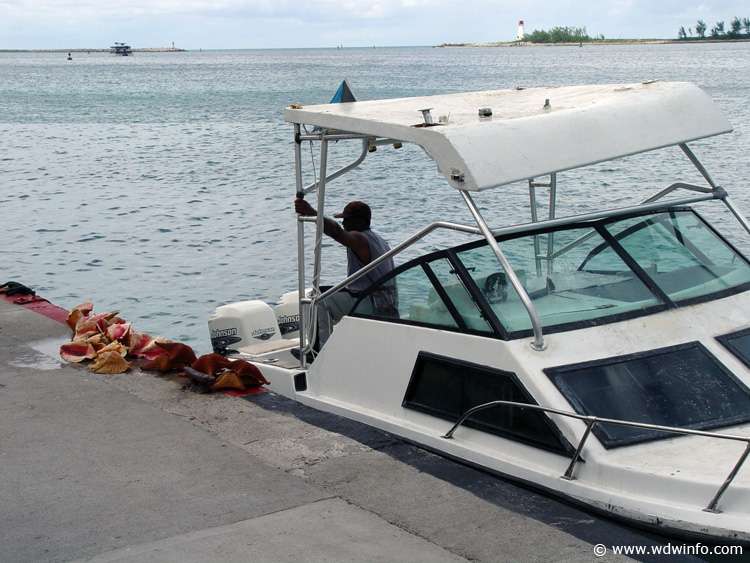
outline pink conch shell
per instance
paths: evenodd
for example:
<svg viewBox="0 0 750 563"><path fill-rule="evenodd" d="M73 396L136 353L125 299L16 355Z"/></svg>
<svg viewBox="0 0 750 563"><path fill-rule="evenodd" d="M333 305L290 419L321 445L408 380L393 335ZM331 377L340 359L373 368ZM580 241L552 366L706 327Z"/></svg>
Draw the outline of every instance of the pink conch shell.
<svg viewBox="0 0 750 563"><path fill-rule="evenodd" d="M168 357L167 353L164 349L159 346L159 344L165 342L163 337L160 336L156 338L151 340L141 351L140 356L145 358L151 360L163 355Z"/></svg>
<svg viewBox="0 0 750 563"><path fill-rule="evenodd" d="M105 322L108 328L109 327L119 324L125 324L127 321L118 316L116 316L109 318L105 318ZM112 315L116 315L119 313L115 313Z"/></svg>
<svg viewBox="0 0 750 563"><path fill-rule="evenodd" d="M102 334L95 327L90 330L85 330L77 331L71 340L87 340L97 335Z"/></svg>
<svg viewBox="0 0 750 563"><path fill-rule="evenodd" d="M154 340L150 335L137 333L131 328L124 343L128 346L128 354L138 357L144 357L143 355L145 351L149 346L153 346ZM164 350L159 349L159 354L166 353Z"/></svg>
<svg viewBox="0 0 750 563"><path fill-rule="evenodd" d="M80 320L75 329L75 333L74 340L82 337L87 334L92 335L101 332L98 327L97 323L94 321L89 321L84 318Z"/></svg>
<svg viewBox="0 0 750 563"><path fill-rule="evenodd" d="M111 313L102 313L82 319L82 323L83 322L89 323L90 322L94 323L101 332L105 332L107 328L111 323L112 319L113 319L120 313L116 312ZM76 330L79 330L79 327L76 327Z"/></svg>
<svg viewBox="0 0 750 563"><path fill-rule="evenodd" d="M174 369L181 369L192 364L197 359L194 351L188 346L182 343L158 342L153 347L161 349L165 351L141 368L145 370L157 370L164 373Z"/></svg>
<svg viewBox="0 0 750 563"><path fill-rule="evenodd" d="M80 319L88 315L93 309L93 302L84 302L73 308L70 312L67 318L67 323L70 328L74 331L76 330L76 326Z"/></svg>
<svg viewBox="0 0 750 563"><path fill-rule="evenodd" d="M92 372L104 374L114 374L123 373L131 367L132 363L126 361L122 355L116 351L107 351L99 354L95 360L94 364L89 368Z"/></svg>
<svg viewBox="0 0 750 563"><path fill-rule="evenodd" d="M121 322L109 326L106 331L108 337L112 340L121 340L127 336L131 328L131 323Z"/></svg>
<svg viewBox="0 0 750 563"><path fill-rule="evenodd" d="M67 343L61 345L60 354L62 358L69 362L77 363L87 359L92 359L95 355L94 347L89 343L83 340L74 340L74 341Z"/></svg>

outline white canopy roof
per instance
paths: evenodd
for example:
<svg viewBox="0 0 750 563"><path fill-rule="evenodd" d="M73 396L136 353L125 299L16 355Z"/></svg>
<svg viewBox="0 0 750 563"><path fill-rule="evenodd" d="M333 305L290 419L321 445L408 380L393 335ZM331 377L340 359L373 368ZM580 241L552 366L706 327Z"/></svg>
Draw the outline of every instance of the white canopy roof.
<svg viewBox="0 0 750 563"><path fill-rule="evenodd" d="M706 93L691 83L651 83L581 86L503 90L308 106L293 106L285 109L285 121L420 144L431 156L452 187L476 191L690 141L732 131L732 126ZM424 126L422 110L430 108L434 126ZM482 108L492 109L492 117L479 117Z"/></svg>

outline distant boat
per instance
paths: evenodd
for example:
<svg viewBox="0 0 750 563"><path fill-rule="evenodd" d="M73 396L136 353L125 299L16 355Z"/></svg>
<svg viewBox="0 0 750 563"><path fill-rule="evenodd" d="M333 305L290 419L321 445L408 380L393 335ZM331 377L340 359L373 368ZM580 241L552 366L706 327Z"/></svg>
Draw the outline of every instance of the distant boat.
<svg viewBox="0 0 750 563"><path fill-rule="evenodd" d="M132 55L132 49L128 44L122 43L115 42L115 43L110 49L110 53L114 55L123 56L127 56Z"/></svg>

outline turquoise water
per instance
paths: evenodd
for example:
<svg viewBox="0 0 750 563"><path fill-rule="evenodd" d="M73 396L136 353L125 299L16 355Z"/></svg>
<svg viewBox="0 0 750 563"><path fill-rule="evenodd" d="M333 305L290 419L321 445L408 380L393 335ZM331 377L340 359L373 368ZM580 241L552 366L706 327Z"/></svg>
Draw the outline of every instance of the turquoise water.
<svg viewBox="0 0 750 563"><path fill-rule="evenodd" d="M292 128L283 121L283 108L291 103L326 103L346 76L359 100L485 89L680 79L697 83L714 98L736 128L732 134L695 143L692 148L745 214L750 215L750 195L745 185L750 174L750 42L733 44L449 49L420 48L223 51L172 53L138 53L132 57L77 53L67 62L67 53L0 53L0 207L3 241L0 281L19 280L60 306L69 308L90 299L98 312L117 310L140 331L188 343L201 353L210 349L206 322L217 305L256 297L271 302L296 285L296 226L291 205L295 193ZM437 218L470 222L462 202L419 149L407 146L398 151L381 149L347 182L332 182L328 191L332 207L341 207L351 199L364 199L372 205L376 227L394 244ZM584 208L632 202L675 180L702 182L678 150L646 159L629 159L559 176L559 214L585 201ZM523 184L479 194L476 200L494 226L524 219L529 197ZM343 252L328 244L323 257L332 264L323 281L337 281L343 274ZM437 235L419 244L405 259L454 241L449 235ZM717 207L715 220L735 234L735 229ZM347 148L335 147L333 159L347 160Z"/></svg>

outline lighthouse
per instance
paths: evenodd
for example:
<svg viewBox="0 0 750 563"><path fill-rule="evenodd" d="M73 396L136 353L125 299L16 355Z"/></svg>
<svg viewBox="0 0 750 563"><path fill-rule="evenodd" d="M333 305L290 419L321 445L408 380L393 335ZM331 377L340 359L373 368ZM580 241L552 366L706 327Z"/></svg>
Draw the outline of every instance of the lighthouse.
<svg viewBox="0 0 750 563"><path fill-rule="evenodd" d="M518 24L517 39L517 41L522 41L525 36L524 23L522 19Z"/></svg>

